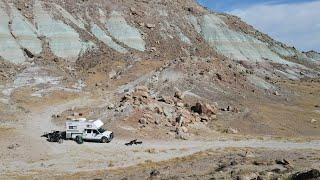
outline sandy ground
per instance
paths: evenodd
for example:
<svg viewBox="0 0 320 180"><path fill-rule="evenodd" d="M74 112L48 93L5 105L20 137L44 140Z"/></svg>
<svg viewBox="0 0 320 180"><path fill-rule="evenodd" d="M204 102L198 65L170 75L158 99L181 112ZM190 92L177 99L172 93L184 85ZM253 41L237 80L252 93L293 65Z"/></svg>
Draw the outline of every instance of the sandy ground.
<svg viewBox="0 0 320 180"><path fill-rule="evenodd" d="M230 138L224 138L214 137L209 141L190 140L184 141L175 140L165 141L142 139L143 145L128 147L123 144L133 139L133 137L122 138L120 139L116 137L111 143L105 144L85 142L84 144L79 145L72 141L66 141L62 144L47 142L45 138L40 137L43 133L55 129L60 129L51 122L51 115L59 113L69 108L78 107L82 105L101 105L99 101L94 101L85 96L81 98L56 105L52 105L34 110L26 117L25 124L14 132L15 136L8 136L8 138L1 138L1 157L3 157L0 166L0 170L2 178L38 175L42 173L48 174L59 175L88 171L93 171L107 169L112 169L122 167L126 167L149 161L162 161L185 156L210 149L220 149L233 147L240 148L250 147L251 148L265 148L275 150L297 150L301 151L308 150L320 151L320 141L301 142L283 141L273 140L269 138L261 139L250 139L234 140ZM15 147L11 149L7 148L11 145Z"/></svg>
<svg viewBox="0 0 320 180"><path fill-rule="evenodd" d="M311 170L309 169L319 169L320 151L306 150L302 151L296 150L276 150L264 149L242 148L224 148L222 149L213 149L196 153L192 155L180 158L176 158L160 162L147 162L126 168L120 168L108 170L104 170L89 172L75 173L62 176L56 176L56 179L89 179L93 177L96 179L176 179L290 179L291 175L297 172L306 172ZM284 159L290 164L280 164Z"/></svg>

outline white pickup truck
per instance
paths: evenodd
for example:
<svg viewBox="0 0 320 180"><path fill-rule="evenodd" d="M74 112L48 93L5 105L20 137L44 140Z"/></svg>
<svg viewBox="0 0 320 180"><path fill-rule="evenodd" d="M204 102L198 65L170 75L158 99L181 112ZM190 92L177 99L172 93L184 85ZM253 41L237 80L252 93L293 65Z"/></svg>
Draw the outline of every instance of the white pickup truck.
<svg viewBox="0 0 320 180"><path fill-rule="evenodd" d="M66 139L71 139L75 140L78 144L82 144L84 140L91 141L97 141L103 143L110 143L114 136L113 132L109 131L106 130L102 128L103 124L104 123L100 120L87 120L84 118L74 120L70 120L66 122Z"/></svg>

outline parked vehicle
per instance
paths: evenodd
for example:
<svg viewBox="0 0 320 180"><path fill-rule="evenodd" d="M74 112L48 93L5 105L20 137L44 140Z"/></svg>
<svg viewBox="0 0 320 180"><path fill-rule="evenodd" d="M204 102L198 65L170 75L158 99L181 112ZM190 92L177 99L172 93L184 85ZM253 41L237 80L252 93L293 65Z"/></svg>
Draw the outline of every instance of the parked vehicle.
<svg viewBox="0 0 320 180"><path fill-rule="evenodd" d="M57 143L61 144L65 138L66 135L65 132L57 131L53 131L50 133L46 133L41 137L46 137L47 139L47 141L52 142L59 142Z"/></svg>
<svg viewBox="0 0 320 180"><path fill-rule="evenodd" d="M103 143L110 143L114 136L113 132L105 130L101 127L105 124L100 120L86 120L85 118L81 118L81 119L74 120L70 120L66 122L66 139L70 139L75 140L78 144L82 144L84 140L91 141L97 141Z"/></svg>

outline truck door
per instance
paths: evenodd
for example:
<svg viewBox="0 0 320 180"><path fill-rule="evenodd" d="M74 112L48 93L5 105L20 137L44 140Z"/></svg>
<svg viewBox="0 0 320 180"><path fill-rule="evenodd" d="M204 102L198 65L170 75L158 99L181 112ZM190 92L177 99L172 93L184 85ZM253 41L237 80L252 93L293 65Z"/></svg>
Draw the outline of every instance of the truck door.
<svg viewBox="0 0 320 180"><path fill-rule="evenodd" d="M86 129L85 132L85 139L89 139L87 140L93 139L93 133L91 129Z"/></svg>
<svg viewBox="0 0 320 180"><path fill-rule="evenodd" d="M100 139L101 137L100 138L100 133L96 130L92 130L93 139Z"/></svg>

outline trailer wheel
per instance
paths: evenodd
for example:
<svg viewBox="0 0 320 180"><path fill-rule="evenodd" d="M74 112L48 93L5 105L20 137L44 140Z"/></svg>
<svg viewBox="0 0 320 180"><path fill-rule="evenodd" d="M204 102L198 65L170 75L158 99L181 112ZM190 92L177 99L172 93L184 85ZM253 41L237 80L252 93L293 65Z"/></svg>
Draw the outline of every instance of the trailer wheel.
<svg viewBox="0 0 320 180"><path fill-rule="evenodd" d="M101 139L101 143L107 143L108 141L109 140L105 137L102 137Z"/></svg>
<svg viewBox="0 0 320 180"><path fill-rule="evenodd" d="M75 141L79 144L83 144L83 138L80 136L76 136L76 137Z"/></svg>

